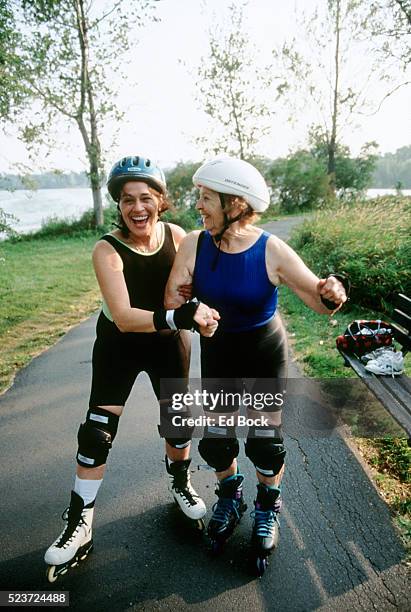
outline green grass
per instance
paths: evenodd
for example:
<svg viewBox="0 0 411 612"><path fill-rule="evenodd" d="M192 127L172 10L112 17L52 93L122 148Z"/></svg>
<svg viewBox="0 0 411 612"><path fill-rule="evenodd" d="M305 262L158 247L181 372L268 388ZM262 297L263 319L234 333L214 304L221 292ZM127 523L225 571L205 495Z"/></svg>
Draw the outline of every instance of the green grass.
<svg viewBox="0 0 411 612"><path fill-rule="evenodd" d="M52 345L69 327L85 317L98 307L99 293L91 261L91 252L96 239L95 235L1 243L0 250L0 339L2 346L0 365L0 392L9 386L17 370L28 363L32 357L48 346Z"/></svg>
<svg viewBox="0 0 411 612"><path fill-rule="evenodd" d="M285 320L293 352L305 375L322 380L323 389L336 397L334 404L340 407L339 417L349 428L356 444L365 460L371 467L375 483L381 494L393 512L395 523L399 530L409 554L411 554L411 450L407 443L404 433L383 407L357 378L351 369L344 366L343 360L335 347L335 338L346 329L347 325L355 318L375 318L376 313L352 305L350 311L341 310L332 318L318 315L306 307L296 295L287 288L281 287L280 292L281 314ZM405 357L405 371L411 373L411 354ZM341 387L333 379L341 380ZM340 379L354 379L352 383ZM340 388L344 388L342 397Z"/></svg>
<svg viewBox="0 0 411 612"><path fill-rule="evenodd" d="M356 304L379 311L385 311L395 295L400 292L411 295L411 198L402 196L388 196L351 204L343 204L330 209L323 209L296 229L290 243L303 257L307 264L319 275L323 275L327 272L344 272L349 275L352 283L352 301Z"/></svg>
<svg viewBox="0 0 411 612"><path fill-rule="evenodd" d="M393 196L319 211L294 230L290 243L309 266L320 276L332 271L348 273L353 285L350 303L332 318L322 317L309 310L291 291L282 287L280 302L292 343L294 354L307 376L323 379L335 378L339 379L356 378L351 369L344 367L343 360L335 348L335 340L353 319L389 318L392 298L401 291L411 295L411 198ZM408 446L403 431L363 385L342 383L344 397L331 381L328 386L343 406L340 416L350 428L357 446L372 470L375 482L382 496L390 506L407 548L411 551L411 450ZM411 375L411 354L405 357L405 372Z"/></svg>

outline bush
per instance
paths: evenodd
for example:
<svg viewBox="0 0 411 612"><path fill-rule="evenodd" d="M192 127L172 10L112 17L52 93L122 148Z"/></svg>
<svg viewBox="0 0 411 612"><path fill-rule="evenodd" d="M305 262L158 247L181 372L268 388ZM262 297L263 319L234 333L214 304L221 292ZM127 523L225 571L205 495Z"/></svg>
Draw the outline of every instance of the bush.
<svg viewBox="0 0 411 612"><path fill-rule="evenodd" d="M286 212L298 212L313 208L323 203L327 200L328 188L328 178L324 170L322 162L316 159L308 151L299 151L285 159L280 159L274 162L267 172L267 177L278 196L278 201L281 208Z"/></svg>
<svg viewBox="0 0 411 612"><path fill-rule="evenodd" d="M180 162L171 170L166 173L167 187L170 198L173 204L178 208L183 208L187 206L194 206L197 199L197 189L193 186L192 178L195 172L198 168L200 164L191 162L184 163Z"/></svg>
<svg viewBox="0 0 411 612"><path fill-rule="evenodd" d="M327 139L318 130L314 130L311 136L311 148L307 150L299 150L291 154L287 158L275 160L272 164L265 168L264 173L277 196L280 207L285 212L297 212L313 209L334 202L335 197L329 181L333 177L338 198L356 195L356 197L369 185L375 164L376 157L375 152L376 144L372 142L365 144L357 158L352 158L348 147L338 143L335 150L335 175L330 175L328 170L329 156Z"/></svg>
<svg viewBox="0 0 411 612"><path fill-rule="evenodd" d="M95 228L94 215L94 210L90 209L83 213L79 219L71 218L66 218L62 219L55 217L50 217L43 222L41 229L36 231L25 234L20 234L11 239L15 241L28 241L32 240L65 236L67 237L76 236L83 234L87 235L92 234L101 235L113 229L113 224L117 218L117 210L115 204L111 204L104 209L104 225L99 228Z"/></svg>
<svg viewBox="0 0 411 612"><path fill-rule="evenodd" d="M10 223L17 220L12 214L6 212L0 207L0 236L3 235L9 237L15 236L16 234L15 230L11 227Z"/></svg>
<svg viewBox="0 0 411 612"><path fill-rule="evenodd" d="M199 227L202 226L199 213L194 208L188 207L177 207L179 208L172 209L168 211L161 217L164 221L177 224L187 231L190 231Z"/></svg>
<svg viewBox="0 0 411 612"><path fill-rule="evenodd" d="M391 436L383 436L385 437L373 439L373 446L378 450L378 454L372 462L381 472L385 470L388 471L400 480L400 482L411 483L411 453L407 443L407 439L403 438L395 438Z"/></svg>
<svg viewBox="0 0 411 612"><path fill-rule="evenodd" d="M293 234L290 244L297 250L309 267L321 277L328 272L344 272L348 274L352 283L351 300L355 303L379 311L386 311L392 309L387 303L391 303L395 294L401 292L411 295L411 272L410 268L411 254L411 197L389 196L366 201L358 201L352 205L341 205L336 208L319 212L299 226Z"/></svg>

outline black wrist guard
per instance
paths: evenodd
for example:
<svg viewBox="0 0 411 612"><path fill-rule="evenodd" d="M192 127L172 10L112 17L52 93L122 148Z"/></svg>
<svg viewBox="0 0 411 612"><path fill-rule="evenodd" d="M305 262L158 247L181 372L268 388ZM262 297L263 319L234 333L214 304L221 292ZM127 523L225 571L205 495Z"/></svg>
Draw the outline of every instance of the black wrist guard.
<svg viewBox="0 0 411 612"><path fill-rule="evenodd" d="M341 282L344 287L347 296L347 300L349 298L350 288L351 288L351 284L348 277L343 274L331 273L327 275L327 279L332 276ZM330 310L335 310L339 305L332 301L327 299L320 295L321 302Z"/></svg>
<svg viewBox="0 0 411 612"><path fill-rule="evenodd" d="M153 317L153 323L156 330L171 329L175 330L180 329L187 329L189 330L194 329L198 330L198 325L194 320L194 316L199 306L199 302L189 302L174 310L168 310L160 309L154 312Z"/></svg>

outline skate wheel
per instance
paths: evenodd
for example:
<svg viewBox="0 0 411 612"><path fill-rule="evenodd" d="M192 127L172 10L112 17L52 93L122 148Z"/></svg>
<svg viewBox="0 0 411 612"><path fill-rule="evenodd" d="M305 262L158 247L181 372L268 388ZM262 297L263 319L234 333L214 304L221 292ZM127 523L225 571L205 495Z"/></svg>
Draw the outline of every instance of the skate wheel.
<svg viewBox="0 0 411 612"><path fill-rule="evenodd" d="M59 574L55 572L56 568L56 566L54 565L52 566L48 566L46 574L47 578L50 583L54 583L57 579Z"/></svg>
<svg viewBox="0 0 411 612"><path fill-rule="evenodd" d="M257 557L256 562L257 575L261 577L263 576L268 565L268 559L265 557Z"/></svg>
<svg viewBox="0 0 411 612"><path fill-rule="evenodd" d="M211 540L211 551L212 555L216 556L219 555L222 551L223 547L223 543L221 541L217 540Z"/></svg>

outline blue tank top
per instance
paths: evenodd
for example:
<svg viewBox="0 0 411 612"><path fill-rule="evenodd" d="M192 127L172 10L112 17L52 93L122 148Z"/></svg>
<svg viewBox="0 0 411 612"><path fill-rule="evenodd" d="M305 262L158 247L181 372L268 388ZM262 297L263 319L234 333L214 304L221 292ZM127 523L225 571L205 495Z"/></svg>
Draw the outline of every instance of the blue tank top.
<svg viewBox="0 0 411 612"><path fill-rule="evenodd" d="M205 231L197 254L193 276L193 293L199 300L216 309L220 314L219 330L230 332L237 332L250 330L262 326L272 319L276 311L278 295L278 289L271 282L268 277L265 258L266 244L270 234L264 232L251 247L242 252L233 254L220 251L217 264L213 271L212 267L218 253L218 249L208 231Z"/></svg>

